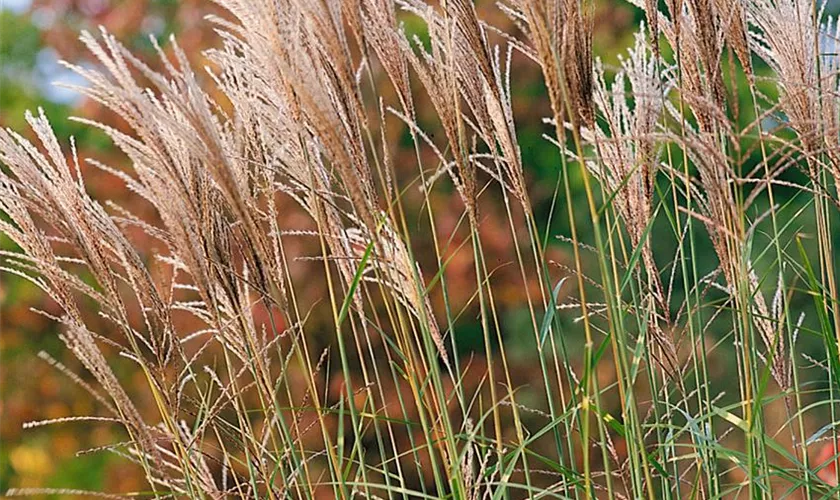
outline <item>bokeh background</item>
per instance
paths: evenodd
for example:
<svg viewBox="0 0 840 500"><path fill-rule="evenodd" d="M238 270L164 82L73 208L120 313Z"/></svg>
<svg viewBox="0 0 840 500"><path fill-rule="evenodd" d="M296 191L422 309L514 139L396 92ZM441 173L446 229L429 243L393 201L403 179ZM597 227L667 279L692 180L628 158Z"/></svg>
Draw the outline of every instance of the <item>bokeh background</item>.
<svg viewBox="0 0 840 500"><path fill-rule="evenodd" d="M95 31L101 25L152 66L158 66L148 35L164 40L173 33L197 69L205 65L201 51L218 43L204 18L207 14L221 14L209 0L0 0L0 126L25 131L24 111L43 107L64 145L74 136L82 157L91 157L112 166L126 163L101 133L68 120L74 114L120 127L120 119L71 90L55 87L53 81L83 85L79 78L59 64L60 59L87 66L95 64L77 39L81 30ZM77 453L122 439L111 425L71 424L22 430L23 422L96 413L90 397L36 355L43 350L77 373L80 365L63 349L55 323L30 309L55 310L35 286L6 274L0 274L0 493L11 487L64 487L122 492L144 490L141 470L120 457L106 453ZM514 108L528 183L538 220L547 220L558 179L559 152L541 136L552 132L541 123L549 108L538 67L519 60L513 68ZM499 299L506 349L522 385L538 379L537 365L533 361L533 338L516 266L504 266L510 260L511 236L502 206L491 202L482 211L487 259L498 266ZM594 49L608 67L618 64L618 56L632 45L633 35L643 18L641 11L620 0L596 0ZM449 265L451 299L455 305L467 303L475 284L469 252L457 255ZM716 392L728 392L737 399L737 387L727 385L727 366L734 366L734 356L725 341L728 332L709 329L709 343L717 344L713 374ZM90 192L98 199L110 199L132 208L130 197L120 180L87 167L83 172ZM453 190L438 189L429 201L439 208L439 232L447 236L456 225L462 208ZM552 236L569 234L568 222L562 211L553 217L551 227L540 227L550 235L548 257L559 264L557 276L563 275L562 263L569 263L570 248ZM466 354L484 348L475 314L462 314L455 329L458 346ZM669 227L654 228L655 253L665 260L674 253L673 237L657 238L656 234L670 235ZM581 335L570 314L564 331L566 345L572 354L581 347ZM822 341L805 333L799 348L813 358L821 359ZM501 27L510 22L486 0L482 5L482 18ZM396 155L407 155L406 165L412 165L413 150L396 129L392 141ZM572 177L575 204L579 204L580 228L587 228L580 178ZM716 264L712 252L700 252L699 269L711 270ZM808 371L814 389L821 387L821 370ZM141 387L146 380L124 373L124 379ZM811 304L804 298L792 306L806 312ZM749 108L748 95L738 96L737 89L732 96ZM428 247L431 243L420 234L414 244ZM415 192L410 202L419 207L423 198ZM326 373L327 384L340 388L341 384ZM603 372L602 388L612 380L610 372ZM324 327L324 338L313 342L329 343L329 328ZM811 425L816 429L823 425L817 412ZM795 193L779 192L782 204ZM323 292L315 286L306 294L316 297ZM407 19L405 28L420 30ZM766 94L773 96L773 86L767 83ZM746 113L738 119L745 123L752 118ZM8 242L0 238L0 247L10 248ZM560 208L566 204L562 198L555 201ZM744 164L758 161L747 156ZM139 204L137 211L149 210Z"/></svg>

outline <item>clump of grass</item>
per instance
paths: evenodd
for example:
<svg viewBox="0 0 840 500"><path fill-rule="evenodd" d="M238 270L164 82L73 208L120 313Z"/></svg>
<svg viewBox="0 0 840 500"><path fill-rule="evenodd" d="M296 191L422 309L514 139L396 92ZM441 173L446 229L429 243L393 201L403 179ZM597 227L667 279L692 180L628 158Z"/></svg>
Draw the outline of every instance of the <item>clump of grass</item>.
<svg viewBox="0 0 840 500"><path fill-rule="evenodd" d="M837 24L804 0L694 0L638 3L648 19L615 72L593 57L593 3L588 0L508 0L494 6L510 18L510 30L488 24L470 0L219 1L230 16L209 18L220 38L205 75L194 72L175 40L156 51L164 70L157 73L106 32L80 37L99 63L97 68L68 65L89 82L77 90L123 118L126 128L76 119L107 134L126 159L117 167L86 158L89 175L115 175L155 216L147 218L88 194L74 143L63 147L43 113L27 115L34 141L10 130L0 131L0 229L18 248L4 253L4 270L34 283L58 305L62 341L89 374L76 374L45 353L42 357L88 392L100 413L27 423L26 427L109 422L121 429L126 439L94 451L116 453L143 469L152 496L202 498L507 498L511 497L602 498L817 498L837 494L836 476L826 473L838 454L816 449L825 437L836 443L833 419L840 366L832 225L837 205ZM548 99L546 144L558 147L557 184L551 200L537 199L512 100L518 83L513 64L538 66ZM507 254L526 315L528 367L511 355L499 281L488 249L494 242L483 211L502 213L513 244ZM452 303L452 283L465 284L449 264L463 255L469 262L468 301ZM459 197L457 224L435 199L450 183ZM460 330L467 315L475 318L475 352L465 357ZM570 243L573 264L553 262L548 237ZM389 138L394 127L406 132L414 153L398 156ZM135 395L117 373L142 373L146 395ZM551 234L556 211L564 211L569 234ZM821 342L805 356L796 343L805 333ZM411 36L401 22L418 19L428 36ZM782 90L775 100L758 90L769 83ZM155 246L138 246L131 237L143 232ZM719 368L738 389L715 382ZM753 109L740 109L739 92L748 95ZM10 494L42 494L48 490L13 490ZM536 206L552 206L543 221ZM67 489L57 495L90 494Z"/></svg>

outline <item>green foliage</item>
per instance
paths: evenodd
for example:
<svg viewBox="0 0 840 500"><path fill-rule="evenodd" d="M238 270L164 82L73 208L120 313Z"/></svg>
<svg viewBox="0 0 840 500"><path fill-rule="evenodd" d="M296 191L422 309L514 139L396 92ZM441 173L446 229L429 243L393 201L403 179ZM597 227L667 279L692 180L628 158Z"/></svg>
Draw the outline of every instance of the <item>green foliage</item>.
<svg viewBox="0 0 840 500"><path fill-rule="evenodd" d="M71 109L38 95L40 32L27 17L0 11L0 104L5 125L22 131L25 110L38 108L26 138L0 131L0 207L4 268L19 278L3 285L3 310L33 303L47 313L17 335L48 333L38 346L56 357L63 347L76 358L57 370L79 386L93 420L64 421L54 412L30 418L62 425L115 427L120 443L70 461L43 453L54 443L45 431L0 453L0 489L32 486L14 475L34 471L40 487L100 490L120 457L134 458L142 496L283 498L350 497L454 498L820 498L836 494L837 470L822 464L832 457L840 375L840 314L836 281L840 108L835 106L839 62L813 54L831 44L831 21L797 1L689 2L675 15L664 1L654 13L608 2L544 2L476 10L468 0L449 0L443 8L382 0L256 3L225 1L229 22L218 24L221 47L202 54L213 80L192 73L189 54L173 44L160 52L140 35L82 37L100 65L82 92L119 115L110 123L68 121ZM74 135L84 158L108 157L108 164L78 176L66 141ZM165 21L158 36L179 31L177 2L154 3ZM3 345L2 364L20 363L30 345ZM655 49L641 20L661 15Z"/></svg>

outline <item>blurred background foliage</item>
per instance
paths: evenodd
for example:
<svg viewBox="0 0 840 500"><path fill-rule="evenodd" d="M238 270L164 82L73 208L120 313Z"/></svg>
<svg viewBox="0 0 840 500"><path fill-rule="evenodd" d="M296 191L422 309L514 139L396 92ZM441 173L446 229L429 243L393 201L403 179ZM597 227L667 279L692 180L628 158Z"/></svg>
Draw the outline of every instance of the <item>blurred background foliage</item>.
<svg viewBox="0 0 840 500"><path fill-rule="evenodd" d="M80 99L74 91L53 86L54 81L80 85L79 78L59 64L60 59L87 66L94 63L77 40L80 30L96 31L101 24L154 68L158 66L148 35L164 40L174 33L196 69L205 65L200 51L217 44L204 16L219 13L208 0L0 0L0 126L26 131L24 112L43 107L64 145L74 136L82 157L91 157L112 166L126 163L101 133L67 119L75 115L121 127L120 119L104 111L98 104ZM35 308L51 312L53 307L33 285L2 273L0 285L0 492L12 487L66 487L110 491L143 491L142 471L124 459L108 453L76 453L121 440L118 432L108 425L71 424L22 430L23 422L93 413L91 399L59 372L37 357L42 349L78 373L80 364L64 351L54 322L29 310ZM561 266L571 263L569 246L554 236L570 234L561 189L555 198L559 172L559 152L541 136L552 131L541 123L549 108L538 67L520 58L513 61L513 106L529 187L538 220L552 222L541 227L550 243L548 257ZM533 336L527 326L528 317L515 266L506 266L512 238L501 206L481 207L488 260L497 269L505 345L512 362L521 367L521 385L538 378L533 361ZM617 65L643 19L643 13L624 1L596 0L594 14L594 50L608 68ZM121 180L84 167L88 189L98 200L114 200L139 212L150 211L146 205L132 206ZM468 304L474 285L469 252L454 254L448 270L452 304ZM453 190L444 188L435 190L428 201L437 207L439 232L447 236L456 229L462 209ZM479 325L469 310L460 316L455 328L457 344L464 355L483 349ZM715 391L728 391L737 399L737 387L728 387L727 366L735 366L730 343L721 342L715 352ZM739 103L738 123L743 127L754 120L748 93L740 94L742 73L729 74L731 97ZM654 231L654 253L665 261L676 249L673 237L657 238L656 234L673 235L664 217ZM392 149L397 157L405 155L410 166L414 153L405 131L391 126ZM573 314L567 314L564 343L571 353L581 349L581 336ZM579 227L588 228L580 177L572 177L572 192L577 192ZM480 16L496 26L508 26L510 21L484 0ZM747 137L741 145L743 169L749 170L761 160ZM780 203L792 214L802 208L793 190L779 189ZM799 348L821 359L822 340L805 335ZM717 265L713 251L698 254L700 271L710 271ZM434 127L434 117L429 106L419 106L421 123ZM434 269L433 252L417 252L425 268ZM719 342L730 333L709 329L709 343ZM415 190L407 194L412 205L421 206L424 196ZM798 294L802 301L793 306L807 312L811 306L804 294ZM609 373L599 373L602 388L615 378ZM406 30L420 31L423 27L406 18ZM772 83L761 83L763 91L771 97L775 93ZM311 299L324 292L313 288L305 292ZM325 383L340 390L341 380L329 379ZM430 246L420 234L413 244ZM808 224L809 211L798 220L804 226ZM329 327L325 325L323 342L328 343ZM139 376L135 382L139 388L147 383ZM582 234L583 241L590 241L592 235ZM793 168L788 175L799 181ZM776 286L771 278L768 289Z"/></svg>

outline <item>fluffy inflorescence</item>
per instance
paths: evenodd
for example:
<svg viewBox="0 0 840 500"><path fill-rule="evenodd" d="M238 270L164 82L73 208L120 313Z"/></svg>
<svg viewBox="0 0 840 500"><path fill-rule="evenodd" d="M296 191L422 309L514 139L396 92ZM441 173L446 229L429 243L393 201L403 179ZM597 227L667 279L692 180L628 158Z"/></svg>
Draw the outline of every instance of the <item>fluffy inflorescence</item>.
<svg viewBox="0 0 840 500"><path fill-rule="evenodd" d="M769 307L751 250L760 222L776 215L771 186L787 165L769 168L752 55L758 56L775 74L782 97L768 105L799 140L782 144L800 153L818 197L833 198L823 172L840 182L837 23L801 0L698 0L636 1L648 19L616 69L593 57L593 4L576 0L508 0L496 7L510 19L510 33L481 20L472 0L373 0L217 0L229 16L210 18L221 44L207 53L207 76L195 73L174 39L165 51L153 41L162 70L155 71L106 32L80 38L100 63L96 68L68 65L88 81L77 90L120 116L124 128L77 119L104 132L126 157L124 168L87 160L97 173L117 176L132 194L155 209L151 220L88 195L74 143L68 156L42 113L26 116L35 138L0 130L0 230L19 247L3 253L5 270L34 282L58 305L62 341L94 379L89 383L49 356L43 356L96 398L108 416L78 418L120 423L129 439L110 448L141 465L152 488L180 497L309 497L322 482L339 497L369 494L385 481L388 493L407 491L405 466L438 490L464 491L464 499L494 493L528 466L525 450L531 442L503 344L494 271L487 266L480 210L493 190L504 200L543 376L544 394L554 426L573 414L557 454L583 455L584 472L554 489L567 492L585 477L586 492L613 488L610 473L620 478L629 497L652 490L652 479L633 476L633 469L648 465L647 424L657 412L713 411L691 407L683 375L694 368L702 342L682 343L701 308L688 302L717 288L742 316L732 327L739 347L760 338L758 353L782 392L794 387L793 341L803 320L788 321L781 262L776 293ZM523 154L513 106L517 59L539 68L547 99L545 123L552 125L567 191L569 164L578 163L602 266L585 280L573 203L567 204L575 258L579 297L558 305L549 273L533 193ZM406 209L407 184L418 184L427 204L441 176L449 178L462 208L476 281L472 295L488 358L473 393L465 393L467 363L457 359L456 321L445 287L449 263L437 237L436 206L427 212L436 254L431 258L415 253ZM617 370L628 370L618 383L623 432L636 432L635 453L621 461L612 442L603 445L603 484L589 470L589 413L607 435L615 419L597 406L601 393L589 362L595 358L592 331L605 333L599 358L611 341ZM737 160L745 131L732 116L738 97L729 95L723 61L728 49L750 89L764 168L745 171ZM704 230L719 266L678 294L685 302L672 312L678 263L688 263L687 235L695 236L692 221ZM586 334L584 367L560 366L558 311L581 308ZM415 148L419 178L409 182L389 145L389 127L402 127ZM632 391L646 351L651 353L651 397L666 399L634 414ZM148 412L115 373L116 358L142 373L155 410ZM649 235L666 211L679 256L665 267ZM338 358L308 338L309 310L320 311ZM665 454L679 476L709 457L701 454L685 459ZM340 366L339 388L323 387L319 375L333 361ZM326 293L310 301L302 296L314 267ZM128 235L137 230L156 242L155 248L139 248ZM424 36L410 35L401 20L419 18ZM830 251L821 252L822 272L830 276ZM512 434L503 429L500 407L509 412ZM755 201L766 196L770 209L756 215ZM742 378L756 370L745 355ZM291 210L306 222L287 226ZM409 444L385 444L405 434ZM744 408L753 404L743 383ZM383 378L398 396L385 393ZM638 339L620 347L617 338ZM605 302L586 298L594 290Z"/></svg>

